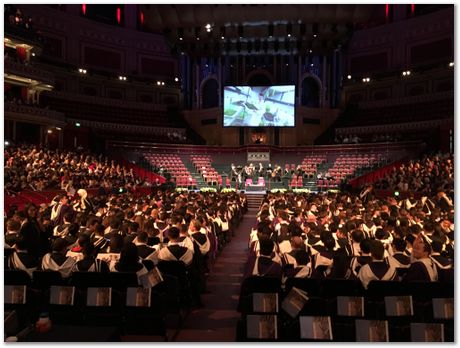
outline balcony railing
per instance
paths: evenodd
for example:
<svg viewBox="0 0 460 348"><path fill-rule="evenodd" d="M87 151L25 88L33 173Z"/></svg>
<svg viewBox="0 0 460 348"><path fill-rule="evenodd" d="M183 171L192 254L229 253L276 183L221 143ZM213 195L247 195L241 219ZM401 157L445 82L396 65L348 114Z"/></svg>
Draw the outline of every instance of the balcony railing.
<svg viewBox="0 0 460 348"><path fill-rule="evenodd" d="M12 74L16 75L33 80L36 80L44 84L47 84L53 87L54 83L54 75L48 71L37 68L31 65L26 65L22 63L17 62L12 58L6 58L4 61L4 72L8 74Z"/></svg>
<svg viewBox="0 0 460 348"><path fill-rule="evenodd" d="M86 103L92 104L103 105L111 107L115 107L131 109L144 110L160 112L167 112L167 106L162 104L154 104L138 102L134 102L101 97L95 97L66 92L56 91L46 93L49 97Z"/></svg>
<svg viewBox="0 0 460 348"><path fill-rule="evenodd" d="M360 102L358 105L360 109L369 109L389 107L408 104L416 104L423 103L440 100L453 99L454 95L454 91L445 91L447 92L442 92L422 95L391 99L382 100L374 101L368 101Z"/></svg>
<svg viewBox="0 0 460 348"><path fill-rule="evenodd" d="M5 117L9 118L25 120L33 121L46 124L51 123L61 126L65 124L65 118L64 114L56 111L33 106L23 105L9 102L5 102Z"/></svg>
<svg viewBox="0 0 460 348"><path fill-rule="evenodd" d="M83 126L88 127L94 129L99 129L112 132L116 132L138 134L149 135L166 136L170 133L176 133L181 135L185 135L186 131L184 128L158 127L153 127L134 125L114 123L99 122L95 121L83 120L79 119L79 120L69 118L68 121L73 123L78 122Z"/></svg>

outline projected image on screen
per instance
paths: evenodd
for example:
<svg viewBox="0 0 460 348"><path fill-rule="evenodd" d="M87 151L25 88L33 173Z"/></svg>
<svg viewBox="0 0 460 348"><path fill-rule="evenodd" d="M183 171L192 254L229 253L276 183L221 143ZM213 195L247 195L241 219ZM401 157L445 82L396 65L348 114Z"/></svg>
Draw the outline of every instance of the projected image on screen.
<svg viewBox="0 0 460 348"><path fill-rule="evenodd" d="M262 87L236 86L226 86L224 89L224 121L223 123L224 127L238 126L239 127L265 127L269 126L280 127L293 127L295 124L295 86L290 85L288 86L266 86Z"/></svg>

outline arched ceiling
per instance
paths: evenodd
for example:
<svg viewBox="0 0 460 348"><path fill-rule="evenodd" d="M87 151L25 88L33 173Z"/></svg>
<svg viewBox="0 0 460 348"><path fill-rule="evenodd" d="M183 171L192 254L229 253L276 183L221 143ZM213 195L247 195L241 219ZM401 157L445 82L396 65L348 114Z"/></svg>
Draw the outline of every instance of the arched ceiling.
<svg viewBox="0 0 460 348"><path fill-rule="evenodd" d="M152 5L145 4L139 5L145 19L144 26L146 30L165 34L168 41L174 50L194 55L247 54L263 54L270 53L289 54L312 50L318 52L326 52L346 43L350 36L355 25L369 22L374 19L376 13L384 13L382 4L286 4L170 4ZM206 31L205 24L210 24L212 29L210 33Z"/></svg>

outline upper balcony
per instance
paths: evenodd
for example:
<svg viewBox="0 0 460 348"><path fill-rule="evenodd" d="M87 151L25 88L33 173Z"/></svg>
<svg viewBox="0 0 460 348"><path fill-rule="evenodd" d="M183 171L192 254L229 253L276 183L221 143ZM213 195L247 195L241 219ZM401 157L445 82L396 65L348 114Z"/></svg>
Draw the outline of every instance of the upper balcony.
<svg viewBox="0 0 460 348"><path fill-rule="evenodd" d="M17 61L14 58L8 57L4 59L4 71L5 81L14 84L19 84L34 88L38 90L52 90L55 82L53 74L49 72L35 67L27 63L27 65Z"/></svg>

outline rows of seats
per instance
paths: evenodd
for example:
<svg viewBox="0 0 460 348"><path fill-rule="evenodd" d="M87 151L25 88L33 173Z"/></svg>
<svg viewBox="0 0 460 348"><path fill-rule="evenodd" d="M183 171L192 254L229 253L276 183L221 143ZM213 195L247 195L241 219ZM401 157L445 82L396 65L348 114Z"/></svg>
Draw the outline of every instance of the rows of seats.
<svg viewBox="0 0 460 348"><path fill-rule="evenodd" d="M113 272L109 273L85 272L74 272L70 279L63 279L58 271L34 271L32 278L25 272L20 270L4 270L6 291L9 287L22 286L26 288L24 303L12 303L5 296L5 310L18 312L19 322L36 322L39 316L48 315L58 335L61 328L72 325L75 337L62 337L61 341L101 340L114 340L123 335L152 335L166 338L165 318L167 309L164 305L167 294L174 289L169 283L165 282L151 290L150 299L150 306L138 307L127 304L127 296L128 288L139 288L137 277L135 273ZM100 306L94 306L90 304L90 288L106 288L112 299ZM73 303L62 304L52 301L52 297L59 299L61 287L69 287L74 292ZM100 337L101 333L95 333L95 337L87 337L85 332L88 327L108 327L112 328L113 337ZM35 340L41 337L24 337L25 340Z"/></svg>
<svg viewBox="0 0 460 348"><path fill-rule="evenodd" d="M356 320L373 320L386 321L388 325L388 341L405 342L411 341L410 323L439 323L444 325L444 341L453 341L454 329L453 317L441 318L434 315L436 299L454 299L454 282L423 282L405 283L394 281L372 281L366 291L358 280L331 279L289 278L283 288L279 278L261 277L253 276L245 280L242 285L239 306L239 310L242 316L238 326L238 341L261 340L254 338L249 338L247 328L248 316L255 315L274 315L277 323L277 339L271 338L265 340L292 341L302 340L300 333L300 317L311 316L329 317L331 322L332 340L341 342L348 341L356 341ZM412 312L405 315L398 316L388 312L386 301L390 302L389 296L411 296L412 306ZM283 309L283 302L293 288L304 291L308 299L303 303L297 303L299 313L293 317ZM344 296L356 298L360 298L360 302L364 304L364 314L360 311L356 313L339 313L338 304ZM268 294L277 294L277 309L265 311L256 306L254 294Z"/></svg>
<svg viewBox="0 0 460 348"><path fill-rule="evenodd" d="M316 175L318 165L326 162L328 157L324 154L321 155L306 155L303 159L301 165L302 170L310 177L312 177Z"/></svg>
<svg viewBox="0 0 460 348"><path fill-rule="evenodd" d="M159 260L156 266L162 276L163 281L153 286L147 296L148 301L143 300L141 304L132 304L137 301L136 292L150 288L146 283L140 282L135 272L72 272L69 278L63 278L59 271L39 270L33 271L31 276L25 271L8 269L4 271L5 296L5 312L16 313L17 323L7 324L6 335L16 335L18 328L25 327L30 323L34 323L44 314L49 317L55 330L52 330L51 336L26 333L20 337L20 341L39 341L44 340L57 341L107 341L123 339L129 340L130 336L155 336L162 340L167 340L166 321L172 317L177 324L172 324L177 330L193 306L200 305L201 295L206 289L205 267L197 258L189 267L181 261L169 261ZM233 216L228 221L228 230L224 230L217 224L213 224L216 238L216 248L208 260L210 267L215 259L230 241L246 210L242 207L235 210ZM110 293L111 301L102 301L96 306L99 297L97 293L101 288ZM73 303L58 303L63 298L68 298L68 291L62 296L61 289L73 291ZM154 270L154 263L149 260L142 260L147 270ZM69 326L74 327L70 337L65 335ZM91 327L100 328L99 332L92 332ZM104 335L107 330L111 333L110 338ZM19 294L21 289L25 289L23 294ZM88 330L95 336L90 336Z"/></svg>
<svg viewBox="0 0 460 348"><path fill-rule="evenodd" d="M178 155L172 154L155 154L145 153L144 156L146 160L150 162L150 164L159 168L162 167L166 169L171 175L172 179L174 179L177 187L196 187L197 184L196 179L194 179L189 171L185 166L182 160Z"/></svg>
<svg viewBox="0 0 460 348"><path fill-rule="evenodd" d="M318 188L322 189L326 188L337 187L345 179L354 175L357 169L364 168L370 168L386 159L386 155L371 153L366 153L362 154L342 154L337 157L333 163L333 167L329 168L325 176L327 178L333 178L331 179L318 179L317 184Z"/></svg>
<svg viewBox="0 0 460 348"><path fill-rule="evenodd" d="M194 167L197 172L201 174L206 183L210 185L217 185L222 186L222 176L218 174L217 170L212 166L213 158L209 155L190 155L190 160ZM229 187L231 183L230 182L229 177L226 180L226 186Z"/></svg>

